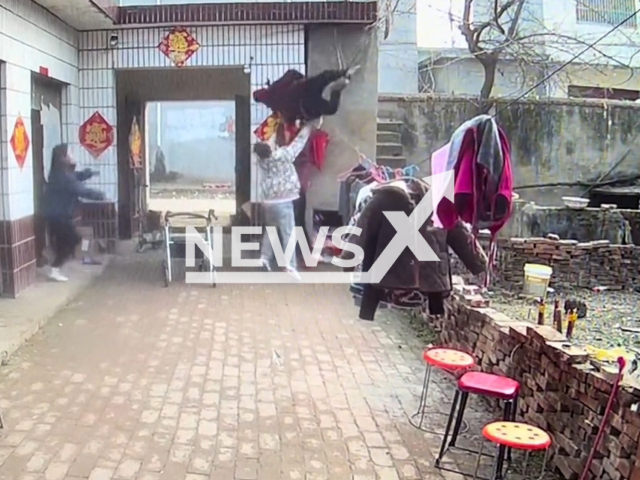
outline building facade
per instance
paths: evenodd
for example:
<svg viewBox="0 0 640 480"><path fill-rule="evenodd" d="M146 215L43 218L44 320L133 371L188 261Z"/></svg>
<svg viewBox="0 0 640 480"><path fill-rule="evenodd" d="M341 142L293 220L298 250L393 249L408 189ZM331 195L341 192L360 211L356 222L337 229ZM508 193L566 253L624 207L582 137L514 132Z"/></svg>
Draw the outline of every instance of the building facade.
<svg viewBox="0 0 640 480"><path fill-rule="evenodd" d="M143 106L146 101L171 100L235 99L242 113L246 104L245 144L239 155L248 163L236 166L251 184L250 133L269 113L265 108L252 102L251 92L293 67L310 75L336 66L335 44L339 44L345 58L356 58L363 66L351 89L345 93L340 114L324 123L333 138L325 167L310 194L309 203L318 208L337 208L337 187L334 176L358 158L345 145L356 145L369 155L374 156L378 77L376 24L377 7L375 2L215 3L195 7L187 5L120 6L101 0L0 0L1 139L0 200L0 266L3 295L15 296L35 281L37 252L42 248L37 239L41 226L37 220L38 199L48 168L52 145L62 142L69 143L80 167L90 167L101 174L91 184L107 193L107 201L90 209L102 238L123 237L133 221L132 177L128 169L131 153L132 118L138 118L144 141ZM177 58L172 48L177 28L189 44L190 58ZM253 193L246 191L244 200L249 200Z"/></svg>
<svg viewBox="0 0 640 480"><path fill-rule="evenodd" d="M378 91L382 94L413 94L418 93L417 73L418 69L417 29L416 0L380 0L379 5L379 28L382 33L378 39L379 46L378 61ZM150 6L167 4L202 4L209 3L209 0L119 0L120 6ZM242 0L246 2L251 2L254 0Z"/></svg>
<svg viewBox="0 0 640 480"><path fill-rule="evenodd" d="M519 27L522 48L506 49L499 63L493 94L497 96L520 96L562 64L569 63L549 81L530 92L530 96L563 98L572 97L585 97L636 100L640 95L640 79L633 71L640 66L640 59L636 56L640 42L640 26L634 13L638 7L636 0L527 0L524 5ZM420 51L420 90L443 94L466 95L478 95L485 75L482 66L469 53L466 48L431 48ZM473 18L480 22L492 17L494 9L494 0L475 0L473 4ZM588 45L597 41L596 45L582 53ZM605 39L597 40L615 28ZM625 19L630 19L616 29Z"/></svg>

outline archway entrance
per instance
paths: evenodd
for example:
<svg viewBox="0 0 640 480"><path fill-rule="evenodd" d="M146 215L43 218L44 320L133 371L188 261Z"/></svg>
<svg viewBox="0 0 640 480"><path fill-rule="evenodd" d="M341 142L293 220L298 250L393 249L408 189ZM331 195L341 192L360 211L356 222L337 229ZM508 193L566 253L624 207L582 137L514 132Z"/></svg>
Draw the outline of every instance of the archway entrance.
<svg viewBox="0 0 640 480"><path fill-rule="evenodd" d="M164 210L206 212L211 207L219 214L222 224L227 225L238 218L242 211L241 206L251 198L251 162L250 77L242 66L227 68L196 67L181 69L125 69L116 71L116 87L118 118L118 216L120 239L127 239L139 233L141 214L149 208ZM140 171L133 169L130 160L129 138L135 117L141 134L144 153ZM221 115L226 121L233 120L233 135L221 132ZM162 120L163 111L171 115L171 121ZM200 190L208 194L197 195ZM166 191L178 192L175 196Z"/></svg>

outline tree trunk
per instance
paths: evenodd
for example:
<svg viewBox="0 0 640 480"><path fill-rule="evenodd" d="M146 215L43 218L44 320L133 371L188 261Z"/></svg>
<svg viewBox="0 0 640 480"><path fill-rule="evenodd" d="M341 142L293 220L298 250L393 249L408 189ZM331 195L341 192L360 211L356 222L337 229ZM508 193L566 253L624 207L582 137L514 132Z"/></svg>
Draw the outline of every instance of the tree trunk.
<svg viewBox="0 0 640 480"><path fill-rule="evenodd" d="M484 75L484 81L480 92L479 105L479 114L487 114L494 104L490 100L491 95L495 82L496 73L498 60L497 56L491 55L485 55L477 57L483 67Z"/></svg>

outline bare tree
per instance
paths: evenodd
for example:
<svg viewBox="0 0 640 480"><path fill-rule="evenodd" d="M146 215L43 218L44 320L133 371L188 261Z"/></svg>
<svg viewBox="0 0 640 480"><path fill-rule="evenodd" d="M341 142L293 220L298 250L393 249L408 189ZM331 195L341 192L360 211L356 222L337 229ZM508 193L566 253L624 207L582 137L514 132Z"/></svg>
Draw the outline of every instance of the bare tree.
<svg viewBox="0 0 640 480"><path fill-rule="evenodd" d="M462 21L460 27L461 32L465 38L470 52L481 64L484 70L484 79L480 94L480 99L483 104L489 99L495 83L496 72L499 60L505 49L509 44L513 43L517 35L525 0L504 0L500 6L501 0L493 0L494 6L492 14L488 20L475 25L472 22L472 12L473 0L465 0ZM491 37L493 45L488 45L484 37ZM491 35L495 30L502 36L502 38ZM507 30L501 24L507 20L509 16Z"/></svg>
<svg viewBox="0 0 640 480"><path fill-rule="evenodd" d="M490 6L488 14L480 21L472 21L474 0L465 0L463 12L459 28L466 41L469 51L483 67L484 79L479 95L481 111L486 111L492 105L489 101L495 84L498 66L501 59L507 60L519 66L525 81L534 71L534 80L539 81L554 63L550 53L554 51L572 55L577 50L587 46L605 62L598 62L628 69L630 78L633 74L633 69L627 64L606 54L595 45L591 45L586 41L549 30L540 19L526 17L526 28L523 28L525 0L489 0ZM599 68L597 63L591 63L588 68Z"/></svg>

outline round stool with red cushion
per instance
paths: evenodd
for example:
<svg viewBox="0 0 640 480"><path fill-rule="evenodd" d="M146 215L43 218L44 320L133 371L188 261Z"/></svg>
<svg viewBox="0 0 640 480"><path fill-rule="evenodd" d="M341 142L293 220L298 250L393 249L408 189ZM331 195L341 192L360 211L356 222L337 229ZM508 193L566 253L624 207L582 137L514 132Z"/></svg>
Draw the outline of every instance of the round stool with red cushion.
<svg viewBox="0 0 640 480"><path fill-rule="evenodd" d="M497 421L489 424L484 427L482 433L485 439L499 446L498 454L495 458L492 475L489 480L500 480L504 478L503 463L500 463L500 451L504 451L505 448L510 449L522 450L526 452L526 456L522 470L522 478L527 478L526 472L530 453L534 451L540 451L544 450L545 454L540 475L536 478L542 478L545 472L549 451L552 441L548 433L541 429L532 425L517 422L503 421ZM482 455L485 442L482 442L481 448L477 458L474 477L476 477Z"/></svg>
<svg viewBox="0 0 640 480"><path fill-rule="evenodd" d="M434 433L440 433L424 428L424 421L426 416L431 413L447 415L440 412L428 412L427 407L428 395L431 377L431 372L432 368L437 368L451 374L460 374L475 366L475 361L472 356L464 352L454 349L442 347L431 347L424 350L423 356L426 366L422 392L418 409L414 415L410 418L410 422L414 427L427 432Z"/></svg>

